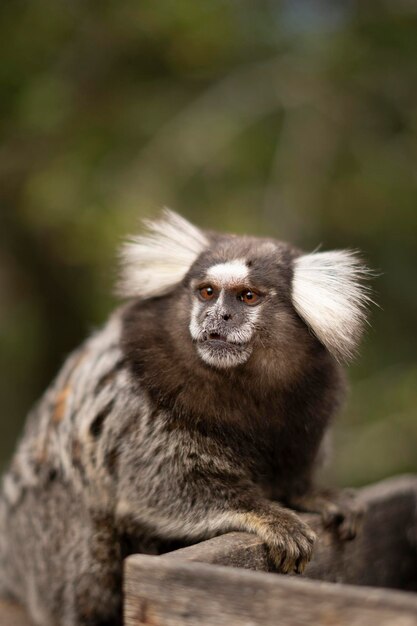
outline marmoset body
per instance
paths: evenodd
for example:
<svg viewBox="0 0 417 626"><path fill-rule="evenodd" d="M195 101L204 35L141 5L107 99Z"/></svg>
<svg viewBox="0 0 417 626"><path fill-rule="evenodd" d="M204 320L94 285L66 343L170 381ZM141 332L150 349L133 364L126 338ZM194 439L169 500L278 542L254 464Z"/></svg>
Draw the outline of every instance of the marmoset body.
<svg viewBox="0 0 417 626"><path fill-rule="evenodd" d="M288 244L272 239L204 232L168 210L160 220L148 223L148 232L129 241L122 250L120 292L130 300L113 314L107 324L69 357L57 377L28 418L22 439L4 479L0 501L0 593L11 595L25 606L38 626L108 626L122 623L122 559L132 551L161 552L172 542L188 544L236 529L258 534L265 541L278 572L302 571L311 556L316 535L291 509L319 511L326 524L332 524L342 540L353 537L359 513L354 501L326 495L315 487L314 477L323 438L344 394L344 379L340 362L353 355L359 339L369 298L363 280L366 270L352 251L304 253Z"/></svg>

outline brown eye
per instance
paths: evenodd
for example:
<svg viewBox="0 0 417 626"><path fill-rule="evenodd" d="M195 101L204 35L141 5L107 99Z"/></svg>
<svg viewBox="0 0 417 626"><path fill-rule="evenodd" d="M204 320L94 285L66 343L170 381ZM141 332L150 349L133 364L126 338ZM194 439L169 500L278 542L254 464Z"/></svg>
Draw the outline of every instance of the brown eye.
<svg viewBox="0 0 417 626"><path fill-rule="evenodd" d="M248 305L252 305L257 304L260 298L258 294L253 291L247 289L243 291L238 295L238 299Z"/></svg>
<svg viewBox="0 0 417 626"><path fill-rule="evenodd" d="M214 296L215 293L213 288L211 286L207 286L199 289L199 293L200 297L204 300L211 300Z"/></svg>

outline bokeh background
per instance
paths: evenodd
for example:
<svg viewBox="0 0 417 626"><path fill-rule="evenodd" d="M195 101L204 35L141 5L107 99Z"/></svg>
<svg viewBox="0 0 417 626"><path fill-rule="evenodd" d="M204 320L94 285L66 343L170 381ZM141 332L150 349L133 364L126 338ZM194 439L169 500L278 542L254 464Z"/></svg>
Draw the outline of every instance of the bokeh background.
<svg viewBox="0 0 417 626"><path fill-rule="evenodd" d="M417 470L417 281L417 4L406 0L388 1L212 0L141 2L134 0L18 0L0 2L0 344L0 467L5 467L28 411L72 348L105 318L116 302L111 294L115 275L115 252L124 234L136 231L140 217L154 216L166 204L203 227L278 237L307 249L347 247L362 249L369 264L381 274L373 283L380 308L375 308L360 358L350 369L351 393L347 408L337 421L333 461L327 472L333 483L358 485L396 473Z"/></svg>

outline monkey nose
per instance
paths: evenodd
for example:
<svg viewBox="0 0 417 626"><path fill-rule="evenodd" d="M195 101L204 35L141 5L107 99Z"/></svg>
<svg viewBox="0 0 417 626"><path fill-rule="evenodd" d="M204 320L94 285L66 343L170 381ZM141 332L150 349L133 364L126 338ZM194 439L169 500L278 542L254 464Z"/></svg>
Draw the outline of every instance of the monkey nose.
<svg viewBox="0 0 417 626"><path fill-rule="evenodd" d="M223 320L227 321L232 318L231 314L227 313L224 313L222 316Z"/></svg>

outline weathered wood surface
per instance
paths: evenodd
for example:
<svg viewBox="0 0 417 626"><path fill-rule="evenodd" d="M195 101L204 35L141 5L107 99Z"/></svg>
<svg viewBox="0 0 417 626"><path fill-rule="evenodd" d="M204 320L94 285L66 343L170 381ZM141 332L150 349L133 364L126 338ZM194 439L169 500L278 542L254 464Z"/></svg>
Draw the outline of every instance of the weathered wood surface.
<svg viewBox="0 0 417 626"><path fill-rule="evenodd" d="M265 547L255 535L232 533L158 557L146 555L133 555L127 559L125 573L125 595L126 626L190 626L196 624L203 626L273 626L368 626L373 623L383 626L417 626L417 595L403 592L329 583L316 580L417 590L417 476L392 479L361 490L360 497L368 509L356 540L342 544L329 531L323 531L317 516L303 516L319 533L319 541L312 561L303 578L270 574L270 564ZM232 566L259 571L245 571L225 566Z"/></svg>
<svg viewBox="0 0 417 626"><path fill-rule="evenodd" d="M238 569L216 565L141 555L136 555L127 559L125 585L125 626L317 626L411 626L417 626L417 599L415 595L402 592L335 584Z"/></svg>

